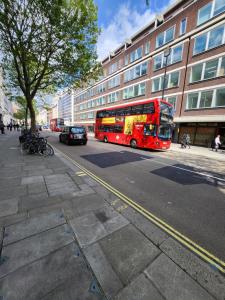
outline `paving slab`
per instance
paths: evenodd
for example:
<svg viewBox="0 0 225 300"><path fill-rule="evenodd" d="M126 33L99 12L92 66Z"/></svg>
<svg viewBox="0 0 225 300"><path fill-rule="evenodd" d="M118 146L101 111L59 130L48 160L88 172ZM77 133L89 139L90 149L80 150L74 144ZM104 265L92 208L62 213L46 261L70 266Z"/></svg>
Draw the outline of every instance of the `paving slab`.
<svg viewBox="0 0 225 300"><path fill-rule="evenodd" d="M107 190L107 189L100 185L101 186L94 186L93 188L96 192L97 193L101 195L102 195L102 196L108 203L112 203L110 202L115 200L118 197L111 192Z"/></svg>
<svg viewBox="0 0 225 300"><path fill-rule="evenodd" d="M160 249L168 256L178 265L184 270L195 280L209 292L217 298L215 299L224 300L225 298L225 277L220 274L219 272L214 270L207 264L195 255L189 251L177 242L171 238L170 238L161 244Z"/></svg>
<svg viewBox="0 0 225 300"><path fill-rule="evenodd" d="M1 217L0 220L0 226L7 226L17 223L26 219L28 215L27 214L26 212L22 213L18 213L13 215L11 215L5 217Z"/></svg>
<svg viewBox="0 0 225 300"><path fill-rule="evenodd" d="M116 272L124 284L128 284L138 273L143 271L160 253L157 247L154 245L142 234L133 226L130 224L121 229L116 231L110 235L99 241L101 247L106 256Z"/></svg>
<svg viewBox="0 0 225 300"><path fill-rule="evenodd" d="M165 254L161 254L145 271L146 274L154 284L157 288L163 294L166 299L171 300L211 300L215 298L210 295L207 291L200 286L186 273L181 269L169 258Z"/></svg>
<svg viewBox="0 0 225 300"><path fill-rule="evenodd" d="M158 246L168 238L168 236L165 232L161 230L151 222L139 213L130 207L129 207L125 210L124 210L121 212L123 216L124 216L142 232L144 233L144 235L148 237L154 244Z"/></svg>
<svg viewBox="0 0 225 300"><path fill-rule="evenodd" d="M28 195L30 195L42 193L47 193L47 191L45 183L35 183L37 184L33 184L27 185L28 191Z"/></svg>
<svg viewBox="0 0 225 300"><path fill-rule="evenodd" d="M141 274L135 279L118 294L114 299L117 300L163 300L165 299L155 287L147 278L144 274Z"/></svg>
<svg viewBox="0 0 225 300"><path fill-rule="evenodd" d="M113 232L127 225L128 221L116 212L109 207L105 207L105 208L76 218L70 220L70 223L77 238L81 247L87 246Z"/></svg>
<svg viewBox="0 0 225 300"><path fill-rule="evenodd" d="M73 197L72 201L74 209L81 215L83 215L90 212L90 211L97 210L104 208L106 205L107 207L107 203L100 195L94 194L92 194L87 197Z"/></svg>
<svg viewBox="0 0 225 300"><path fill-rule="evenodd" d="M21 181L21 184L24 185L30 184L43 183L44 181L44 177L42 176L31 176L27 177L23 177Z"/></svg>
<svg viewBox="0 0 225 300"><path fill-rule="evenodd" d="M66 221L62 213L62 212L57 213L55 212L49 212L48 214L44 214L34 217L27 218L26 220L16 224L9 226L6 227L5 230L4 246L9 244L20 240L30 236L47 230L66 223Z"/></svg>
<svg viewBox="0 0 225 300"><path fill-rule="evenodd" d="M3 217L15 214L18 212L18 198L11 198L13 199L4 200L0 201L0 217Z"/></svg>
<svg viewBox="0 0 225 300"><path fill-rule="evenodd" d="M66 245L75 240L71 232L71 231L67 225L63 225L38 234L33 236L9 245L3 247L2 251L2 255L8 258L1 266L0 273L0 278L12 272L21 267L45 256L61 247Z"/></svg>
<svg viewBox="0 0 225 300"><path fill-rule="evenodd" d="M116 295L123 287L123 285L121 281L117 275L114 271L112 266L110 264L98 243L95 243L83 249L84 254L94 273L104 292L108 299L110 299Z"/></svg>
<svg viewBox="0 0 225 300"><path fill-rule="evenodd" d="M30 195L26 197L21 198L19 208L20 212L22 212L33 209L42 207L47 206L53 205L62 201L62 199L58 196L60 195L48 197L50 196L46 193L39 193L41 194Z"/></svg>
<svg viewBox="0 0 225 300"><path fill-rule="evenodd" d="M45 257L21 268L0 280L0 294L4 300L23 300L27 299L32 300L42 299L46 294L51 292L62 284L68 281L73 276L77 273L79 277L85 267L82 257L75 254L80 250L74 242L69 245L65 246Z"/></svg>
<svg viewBox="0 0 225 300"><path fill-rule="evenodd" d="M46 169L46 165L42 164L44 165L41 164L34 167L33 165L27 165L23 166L23 170L26 171L31 171L35 169L35 170L39 170Z"/></svg>
<svg viewBox="0 0 225 300"><path fill-rule="evenodd" d="M45 168L47 169L38 169L34 168L33 170L26 171L28 172L28 176L43 176L53 174L53 170L49 169Z"/></svg>
<svg viewBox="0 0 225 300"><path fill-rule="evenodd" d="M54 184L63 184L61 183L71 182L71 177L70 179L69 175L65 174L52 174L54 175L45 176L45 181L47 185Z"/></svg>
<svg viewBox="0 0 225 300"><path fill-rule="evenodd" d="M96 288L96 292L92 291L90 287L94 279L91 275L90 271L84 268L82 271L74 273L72 278L58 287L52 292L41 299L44 300L101 300L105 299L106 300L101 293L99 288Z"/></svg>

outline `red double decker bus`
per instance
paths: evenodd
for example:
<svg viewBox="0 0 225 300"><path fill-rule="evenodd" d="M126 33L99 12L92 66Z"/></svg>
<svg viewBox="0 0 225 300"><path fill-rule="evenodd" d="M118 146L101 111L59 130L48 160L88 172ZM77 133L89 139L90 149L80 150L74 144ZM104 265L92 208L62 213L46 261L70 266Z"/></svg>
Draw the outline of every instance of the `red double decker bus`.
<svg viewBox="0 0 225 300"><path fill-rule="evenodd" d="M165 101L158 99L152 100L145 100L138 102L129 103L113 107L98 111L96 115L95 134L95 138L102 141L120 144L129 145L134 148L138 147L152 149L167 149L170 147L172 134L173 122L173 109L172 105Z"/></svg>
<svg viewBox="0 0 225 300"><path fill-rule="evenodd" d="M63 128L64 124L64 119L60 118L54 118L56 119L51 119L50 122L50 127L51 131L61 132Z"/></svg>

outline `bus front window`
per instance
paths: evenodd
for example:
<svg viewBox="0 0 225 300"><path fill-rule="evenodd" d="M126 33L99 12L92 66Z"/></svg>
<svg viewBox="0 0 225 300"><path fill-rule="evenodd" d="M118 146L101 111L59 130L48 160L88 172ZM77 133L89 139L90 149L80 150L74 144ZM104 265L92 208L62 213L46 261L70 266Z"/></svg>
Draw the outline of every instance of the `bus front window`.
<svg viewBox="0 0 225 300"><path fill-rule="evenodd" d="M172 136L172 130L171 126L167 125L161 125L160 127L159 125L158 134L159 139L166 140L170 140Z"/></svg>

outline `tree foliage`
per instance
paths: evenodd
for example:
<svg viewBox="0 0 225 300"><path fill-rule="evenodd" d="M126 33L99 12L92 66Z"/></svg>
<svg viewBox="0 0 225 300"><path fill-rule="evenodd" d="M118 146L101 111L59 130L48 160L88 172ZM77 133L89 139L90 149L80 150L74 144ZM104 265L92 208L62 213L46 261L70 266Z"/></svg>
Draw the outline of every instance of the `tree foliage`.
<svg viewBox="0 0 225 300"><path fill-rule="evenodd" d="M20 89L25 97L30 112L32 128L35 128L35 114L32 101L37 93L54 91L57 87L66 87L79 84L99 75L101 68L97 62L96 45L98 35L97 18L97 10L92 0L0 0L0 46L3 52L3 67L7 84L11 91L16 92Z"/></svg>

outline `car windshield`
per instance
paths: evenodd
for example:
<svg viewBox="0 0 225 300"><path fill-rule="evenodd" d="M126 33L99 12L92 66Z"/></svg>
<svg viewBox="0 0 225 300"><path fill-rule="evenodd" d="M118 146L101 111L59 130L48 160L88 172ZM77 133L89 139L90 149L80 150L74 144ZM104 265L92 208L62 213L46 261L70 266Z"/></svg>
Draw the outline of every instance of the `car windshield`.
<svg viewBox="0 0 225 300"><path fill-rule="evenodd" d="M158 137L163 140L167 140L171 139L172 134L172 130L171 126L167 125L161 125L160 127L159 125L158 133Z"/></svg>
<svg viewBox="0 0 225 300"><path fill-rule="evenodd" d="M86 133L85 132L85 128L81 127L72 127L71 129L71 133L78 134Z"/></svg>

